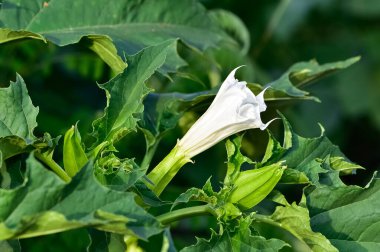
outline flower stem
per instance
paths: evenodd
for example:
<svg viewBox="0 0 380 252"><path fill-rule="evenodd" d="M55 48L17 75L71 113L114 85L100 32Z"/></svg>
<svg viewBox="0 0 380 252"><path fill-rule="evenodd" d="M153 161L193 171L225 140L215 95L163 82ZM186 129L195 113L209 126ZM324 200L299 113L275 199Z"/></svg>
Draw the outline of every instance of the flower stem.
<svg viewBox="0 0 380 252"><path fill-rule="evenodd" d="M165 188L177 173L183 165L191 161L181 149L176 145L168 155L150 172L147 176L151 183L147 182L146 181L146 185L158 196L160 195Z"/></svg>
<svg viewBox="0 0 380 252"><path fill-rule="evenodd" d="M70 182L71 180L71 179L63 169L49 156L42 153L35 151L37 152L34 152L36 158L37 158L45 164L55 172L60 178L66 182Z"/></svg>
<svg viewBox="0 0 380 252"><path fill-rule="evenodd" d="M186 218L195 216L208 215L214 215L214 213L212 209L209 205L200 205L202 206L197 206L180 209L169 212L161 215L157 217L157 220L163 225L167 225L171 223L172 222L180 220Z"/></svg>

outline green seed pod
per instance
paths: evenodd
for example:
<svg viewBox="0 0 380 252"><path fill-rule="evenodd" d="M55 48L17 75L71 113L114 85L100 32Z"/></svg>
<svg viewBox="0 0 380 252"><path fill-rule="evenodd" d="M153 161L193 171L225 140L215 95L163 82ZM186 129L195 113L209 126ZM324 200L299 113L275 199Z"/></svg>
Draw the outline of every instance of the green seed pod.
<svg viewBox="0 0 380 252"><path fill-rule="evenodd" d="M281 166L281 162L267 166L257 169L250 170L241 172L237 178L234 183L235 187L230 195L229 202L237 204L240 208L245 209L251 208L256 205L260 202L270 193L281 178L285 166Z"/></svg>
<svg viewBox="0 0 380 252"><path fill-rule="evenodd" d="M80 134L78 130L76 125L70 128L65 134L64 139L63 150L64 162L64 168L68 175L72 177L87 163L88 159L82 147Z"/></svg>

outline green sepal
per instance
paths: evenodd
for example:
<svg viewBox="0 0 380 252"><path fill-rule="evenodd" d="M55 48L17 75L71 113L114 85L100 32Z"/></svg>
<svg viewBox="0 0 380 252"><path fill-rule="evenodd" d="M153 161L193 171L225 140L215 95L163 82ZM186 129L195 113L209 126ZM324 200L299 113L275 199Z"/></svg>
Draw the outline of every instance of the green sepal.
<svg viewBox="0 0 380 252"><path fill-rule="evenodd" d="M232 191L230 195L229 201L236 204L243 209L247 209L251 208L256 205L264 199L273 189L280 180L282 175L285 168L286 167L282 165L282 161L268 166L251 170L241 172L237 178L234 183L235 188Z"/></svg>

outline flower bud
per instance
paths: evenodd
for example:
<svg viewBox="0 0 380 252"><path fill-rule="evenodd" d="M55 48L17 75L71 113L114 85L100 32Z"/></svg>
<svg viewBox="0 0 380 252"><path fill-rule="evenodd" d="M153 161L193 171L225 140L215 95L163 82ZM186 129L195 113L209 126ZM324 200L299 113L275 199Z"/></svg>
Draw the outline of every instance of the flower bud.
<svg viewBox="0 0 380 252"><path fill-rule="evenodd" d="M81 144L81 137L76 125L70 128L65 134L64 139L63 149L64 161L64 168L68 175L72 177L87 163L88 159Z"/></svg>
<svg viewBox="0 0 380 252"><path fill-rule="evenodd" d="M240 173L234 183L235 187L230 195L229 202L237 204L240 208L245 209L251 208L256 205L260 202L270 193L281 178L283 172L285 167L280 162L268 166L256 169L244 171Z"/></svg>

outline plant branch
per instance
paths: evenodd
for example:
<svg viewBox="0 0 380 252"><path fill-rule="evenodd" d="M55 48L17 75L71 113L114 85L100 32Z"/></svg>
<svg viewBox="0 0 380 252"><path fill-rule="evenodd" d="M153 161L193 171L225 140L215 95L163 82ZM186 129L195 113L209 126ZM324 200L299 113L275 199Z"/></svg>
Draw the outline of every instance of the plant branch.
<svg viewBox="0 0 380 252"><path fill-rule="evenodd" d="M202 206L197 206L180 209L169 212L161 215L156 218L160 221L161 225L167 225L175 221L177 221L186 218L195 216L208 215L215 215L215 214L212 208L208 205L200 205Z"/></svg>
<svg viewBox="0 0 380 252"><path fill-rule="evenodd" d="M36 158L43 162L46 165L57 174L60 178L66 182L70 182L71 180L71 179L63 169L49 156L48 156L36 151L37 152L34 152Z"/></svg>

